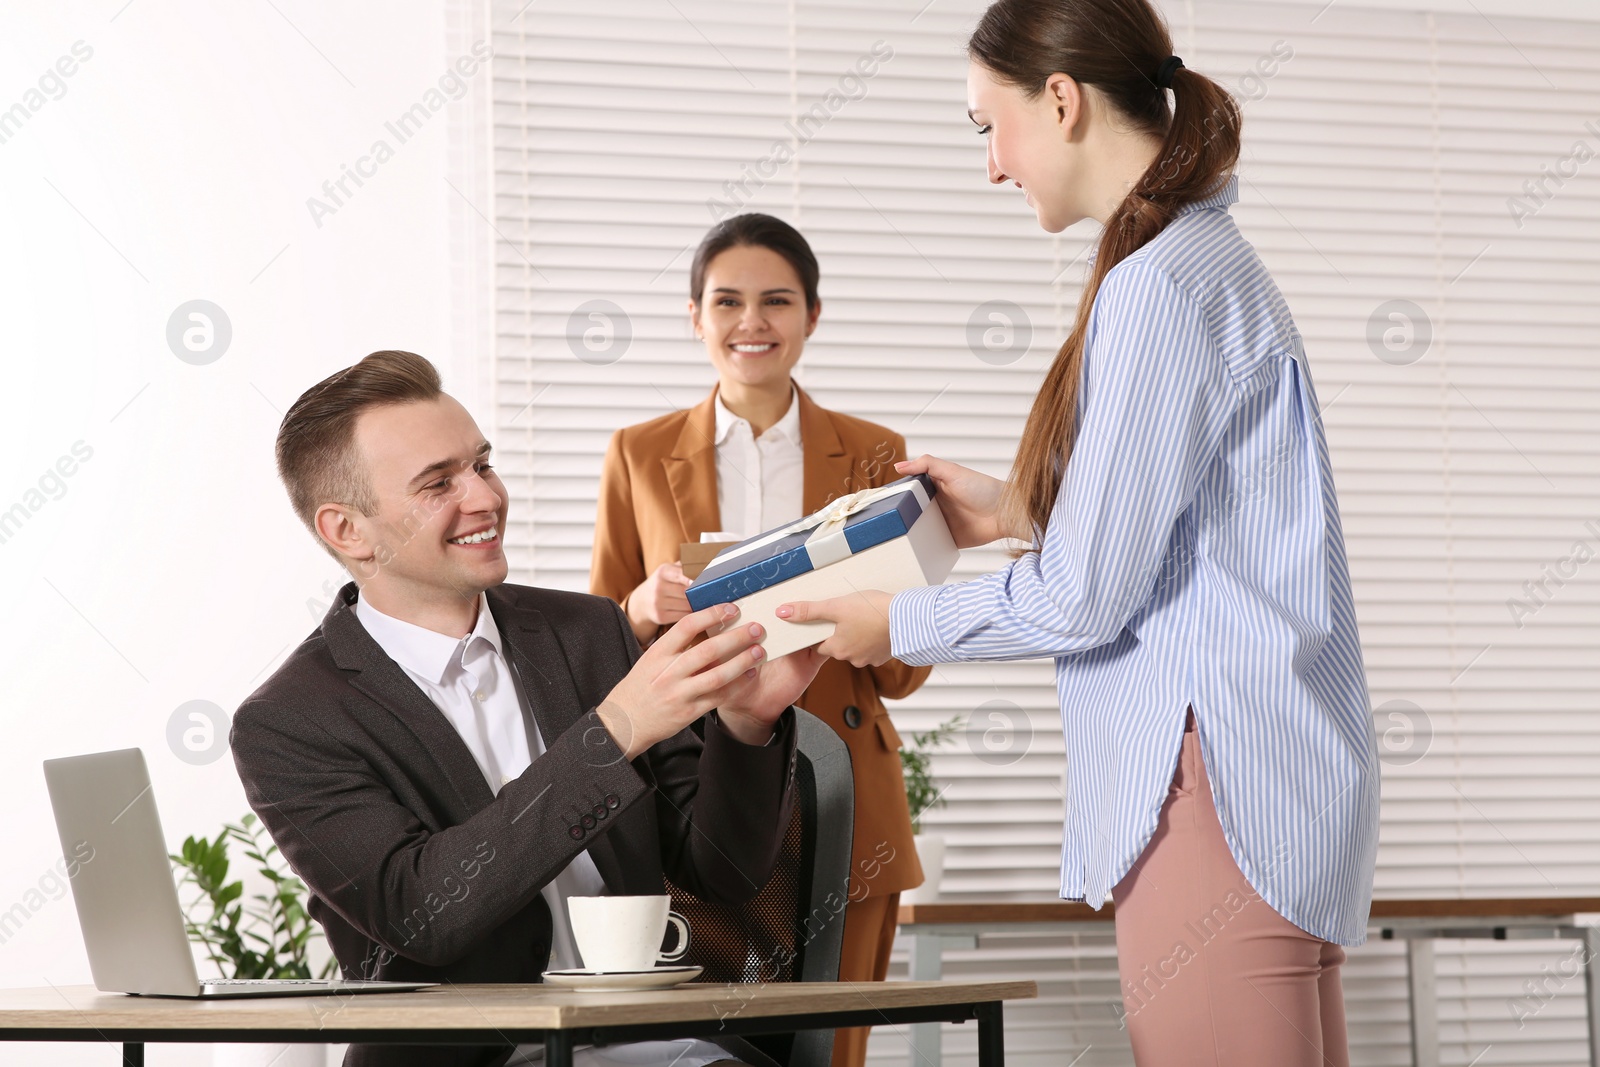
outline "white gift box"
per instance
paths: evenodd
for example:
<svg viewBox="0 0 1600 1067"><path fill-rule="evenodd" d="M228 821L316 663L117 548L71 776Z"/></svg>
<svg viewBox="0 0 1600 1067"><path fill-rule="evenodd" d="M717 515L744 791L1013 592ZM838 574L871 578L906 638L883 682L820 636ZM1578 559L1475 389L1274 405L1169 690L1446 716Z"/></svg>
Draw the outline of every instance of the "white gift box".
<svg viewBox="0 0 1600 1067"><path fill-rule="evenodd" d="M936 487L927 475L914 475L887 485L845 496L800 521L753 537L722 550L687 589L686 596L694 610L732 601L741 609L735 624L761 623L767 633L761 642L769 660L820 643L834 632L832 621L797 623L777 618L774 610L783 603L827 599L860 591L877 590L888 592L942 583L953 568L958 552L935 499Z"/></svg>

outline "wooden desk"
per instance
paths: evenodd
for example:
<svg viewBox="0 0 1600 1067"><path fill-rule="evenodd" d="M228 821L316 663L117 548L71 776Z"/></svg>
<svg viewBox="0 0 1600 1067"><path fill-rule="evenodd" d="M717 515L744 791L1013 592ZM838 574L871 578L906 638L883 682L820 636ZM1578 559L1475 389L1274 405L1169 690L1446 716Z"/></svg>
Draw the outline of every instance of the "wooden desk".
<svg viewBox="0 0 1600 1067"><path fill-rule="evenodd" d="M1414 1067L1439 1067L1433 940L1443 938L1512 940L1559 939L1582 941L1591 1067L1600 1066L1600 910L1600 897L1373 900L1368 927L1383 939L1406 941L1413 1059ZM911 979L937 982L942 976L942 954L945 949L975 948L979 935L998 932L1113 933L1114 906L1108 902L1098 913L1083 903L1054 900L1037 902L981 901L901 905L898 915L901 932L911 937ZM915 1063L941 1064L938 1022L911 1026Z"/></svg>
<svg viewBox="0 0 1600 1067"><path fill-rule="evenodd" d="M901 1023L978 1020L980 1065L992 1067L1003 1065L1002 1001L1037 997L1035 982L959 982L692 984L657 992L580 993L533 985L449 985L416 992L317 997L193 1000L105 994L84 986L0 990L0 1041L122 1041L124 1067L143 1067L146 1042L388 1043L442 1045L544 1043L547 1067L570 1067L573 1048L578 1045Z"/></svg>

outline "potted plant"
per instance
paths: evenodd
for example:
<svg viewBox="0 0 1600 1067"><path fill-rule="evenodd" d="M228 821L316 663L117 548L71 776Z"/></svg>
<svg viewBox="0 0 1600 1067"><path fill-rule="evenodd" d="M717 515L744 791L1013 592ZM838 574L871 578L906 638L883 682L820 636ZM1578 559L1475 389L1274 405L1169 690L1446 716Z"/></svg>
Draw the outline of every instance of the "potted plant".
<svg viewBox="0 0 1600 1067"><path fill-rule="evenodd" d="M289 870L254 814L246 814L238 823L226 823L215 839L187 837L179 854L170 855L181 887L193 890L184 906L185 926L190 940L205 947L207 958L218 966L222 978L312 978L309 945L321 934L304 907L305 884ZM214 1062L219 1067L325 1067L327 1046L316 1044L271 1045L223 1044L215 1047ZM228 881L230 843L241 846L244 857L255 863L269 890L243 902L243 880ZM329 977L336 965L331 956L315 977Z"/></svg>
<svg viewBox="0 0 1600 1067"><path fill-rule="evenodd" d="M901 898L904 903L930 903L937 899L944 866L945 840L942 835L921 833L921 817L928 809L945 806L943 790L937 787L931 772L931 755L962 726L962 718L958 715L928 731L912 734L910 743L900 749L905 786L911 814L914 841L925 878L922 885L903 892Z"/></svg>

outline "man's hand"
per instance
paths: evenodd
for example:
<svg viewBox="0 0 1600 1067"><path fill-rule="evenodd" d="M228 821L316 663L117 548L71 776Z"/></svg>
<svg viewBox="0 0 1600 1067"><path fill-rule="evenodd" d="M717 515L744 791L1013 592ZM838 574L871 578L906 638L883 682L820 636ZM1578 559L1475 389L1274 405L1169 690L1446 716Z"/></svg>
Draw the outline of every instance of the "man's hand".
<svg viewBox="0 0 1600 1067"><path fill-rule="evenodd" d="M731 621L739 611L733 604L718 605L687 615L659 637L604 699L597 712L611 737L630 761L661 740L672 736L720 704L730 687L748 674L752 680L765 652L756 643L765 631L757 624L733 626L690 647L695 638Z"/></svg>
<svg viewBox="0 0 1600 1067"><path fill-rule="evenodd" d="M767 662L758 667L753 678L747 673L729 687L717 709L718 719L726 729L742 742L754 745L764 744L770 739L775 722L788 707L793 704L811 683L826 658L813 646Z"/></svg>
<svg viewBox="0 0 1600 1067"><path fill-rule="evenodd" d="M775 615L797 623L824 620L836 623L835 633L815 648L822 655L846 661L857 668L885 663L892 655L888 609L893 595L879 590L868 590L820 601L798 601L778 606Z"/></svg>

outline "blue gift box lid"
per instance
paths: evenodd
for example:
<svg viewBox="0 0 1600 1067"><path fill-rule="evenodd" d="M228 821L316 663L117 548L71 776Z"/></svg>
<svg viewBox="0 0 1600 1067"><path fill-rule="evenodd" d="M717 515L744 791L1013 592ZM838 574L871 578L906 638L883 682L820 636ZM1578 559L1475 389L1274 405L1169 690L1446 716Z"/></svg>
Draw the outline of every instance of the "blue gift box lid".
<svg viewBox="0 0 1600 1067"><path fill-rule="evenodd" d="M822 520L817 513L801 521L804 525L752 552L738 552L747 545L771 537L775 531L768 531L730 546L717 556L685 591L693 610L733 601L817 568L806 542ZM906 535L922 514L922 502L910 485L919 482L930 501L938 491L932 477L919 473L888 484L907 489L875 501L847 517L842 534L850 555Z"/></svg>

